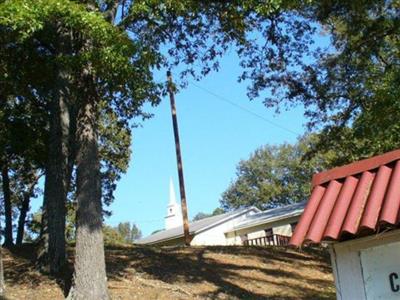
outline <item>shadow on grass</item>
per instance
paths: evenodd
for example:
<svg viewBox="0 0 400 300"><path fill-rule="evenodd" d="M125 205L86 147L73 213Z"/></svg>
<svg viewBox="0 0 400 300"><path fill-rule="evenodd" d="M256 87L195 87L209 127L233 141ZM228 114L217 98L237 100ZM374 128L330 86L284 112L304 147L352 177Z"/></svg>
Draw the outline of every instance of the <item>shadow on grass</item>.
<svg viewBox="0 0 400 300"><path fill-rule="evenodd" d="M272 286L278 289L290 289L295 291L299 298L320 299L324 297L331 299L335 296L334 291L320 292L326 288L332 286L332 281L328 279L314 278L302 275L296 272L290 272L285 270L268 267L270 262L302 265L302 260L309 260L307 267L315 267L321 272L330 274L331 270L327 262L329 257L320 249L308 249L298 252L284 248L250 247L233 247L207 247L177 248L162 249L151 247L114 248L108 249L109 253L107 263L109 277L117 280L123 277L127 268L131 268L150 277L172 284L177 283L210 283L216 287L215 291L202 293L200 296L216 298L224 294L231 299L235 298L244 299L272 299L249 288L243 283L247 281L255 283L260 286ZM221 254L232 255L232 262L221 262L204 254ZM261 262L264 267L258 265L240 265L234 261L239 256L254 261ZM262 273L264 278L253 278L238 273L255 272ZM277 295L274 299L291 299L284 296ZM313 259L317 260L315 266L309 261ZM301 283L306 280L307 286Z"/></svg>
<svg viewBox="0 0 400 300"><path fill-rule="evenodd" d="M37 244L30 244L27 243L20 246L15 246L9 249L3 251L3 255L9 251L12 255L14 259L10 260L6 257L3 257L4 263L4 276L6 280L17 285L26 285L37 286L45 280L53 281L56 282L63 292L66 297L68 293L72 282L73 266L70 260L60 273L53 276L42 270L36 265L37 258L36 256Z"/></svg>
<svg viewBox="0 0 400 300"><path fill-rule="evenodd" d="M195 295L213 299L223 297L230 299L294 299L281 292L290 290L297 295L295 299L334 299L335 295L332 281L328 276L326 279L313 277L308 274L303 274L293 266L300 268L316 269L324 274L332 274L329 265L329 255L326 250L315 248L308 248L297 252L291 249L276 247L216 247L186 247L164 248L125 246L106 246L107 272L109 279L122 280L133 269L147 277L159 280L171 284L189 283L200 284L204 283L213 286L212 291L207 290L199 292ZM66 296L69 289L72 276L72 259L69 265L57 278L38 272L35 267L35 245L23 245L23 247L11 249L14 259L5 258L5 279L16 284L28 284L32 286L37 286L45 280L55 280ZM264 293L264 288L272 288L272 292ZM283 266L291 266L289 270ZM69 253L72 258L72 248Z"/></svg>

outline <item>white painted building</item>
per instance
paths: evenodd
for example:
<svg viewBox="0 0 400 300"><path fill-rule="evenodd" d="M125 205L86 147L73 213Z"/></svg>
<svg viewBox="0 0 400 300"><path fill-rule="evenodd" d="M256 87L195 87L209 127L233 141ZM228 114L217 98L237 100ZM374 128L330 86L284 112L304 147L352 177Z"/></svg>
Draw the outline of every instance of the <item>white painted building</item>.
<svg viewBox="0 0 400 300"><path fill-rule="evenodd" d="M233 245L243 244L248 245L286 245L290 238L304 208L304 202L277 208L261 211L248 217L228 230L225 234L228 241L227 243Z"/></svg>
<svg viewBox="0 0 400 300"><path fill-rule="evenodd" d="M333 244L330 248L332 263L332 268L334 273L337 289L337 298L345 300L347 299L372 300L393 300L400 299L400 230L395 230L377 236L375 235L340 243Z"/></svg>
<svg viewBox="0 0 400 300"><path fill-rule="evenodd" d="M189 223L189 232L192 238L191 243L192 246L207 245L227 245L227 240L224 233L235 225L246 219L246 217L260 211L256 208L252 207L206 218ZM141 244L163 246L184 245L183 225L169 229L166 229L139 240L135 243Z"/></svg>
<svg viewBox="0 0 400 300"><path fill-rule="evenodd" d="M294 205L263 211L261 211L255 207L245 208L206 218L189 223L189 230L191 237L191 246L210 245L286 245L292 233L293 228L297 222L304 208L304 203L299 203ZM162 246L183 245L184 243L181 209L176 200L173 184L171 179L170 184L170 196L165 219L165 230L155 233L136 242L139 244L153 245Z"/></svg>

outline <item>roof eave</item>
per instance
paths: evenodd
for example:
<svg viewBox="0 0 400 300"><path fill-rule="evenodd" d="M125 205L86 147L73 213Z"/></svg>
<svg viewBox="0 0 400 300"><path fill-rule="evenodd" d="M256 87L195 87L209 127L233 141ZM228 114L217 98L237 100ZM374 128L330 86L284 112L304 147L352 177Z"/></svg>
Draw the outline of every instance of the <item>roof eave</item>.
<svg viewBox="0 0 400 300"><path fill-rule="evenodd" d="M300 216L304 210L305 209L301 209L303 210L297 211L288 215L278 217L257 222L247 224L243 226L234 227L233 229L225 232L226 233L232 232L236 231L253 227L263 224L269 224L273 223L289 218Z"/></svg>
<svg viewBox="0 0 400 300"><path fill-rule="evenodd" d="M216 222L198 230L193 233L196 234L203 232L224 222L231 219L253 210L260 212L262 212L256 207L252 206L242 211L220 220Z"/></svg>

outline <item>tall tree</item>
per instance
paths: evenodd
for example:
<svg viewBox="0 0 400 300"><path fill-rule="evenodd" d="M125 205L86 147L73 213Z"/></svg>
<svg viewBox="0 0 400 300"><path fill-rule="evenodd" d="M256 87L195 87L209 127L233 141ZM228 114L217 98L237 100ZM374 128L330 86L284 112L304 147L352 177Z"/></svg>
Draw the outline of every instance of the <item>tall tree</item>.
<svg viewBox="0 0 400 300"><path fill-rule="evenodd" d="M315 5L313 12L314 18L325 27L330 34L334 52L328 54L320 53L317 62L313 65L310 71L303 75L308 77L305 85L309 91L318 91L315 95L321 99L324 115L329 116L329 123L325 129L326 137L321 143L320 148L325 149L329 147L345 147L356 159L368 157L400 147L400 137L398 133L400 112L398 103L400 75L400 1L362 1L356 4L344 2L335 4L324 1ZM309 75L314 72L313 78Z"/></svg>
<svg viewBox="0 0 400 300"><path fill-rule="evenodd" d="M19 214L17 228L16 245L21 245L24 239L25 227L27 216L30 208L30 204L31 198L35 196L35 190L39 180L42 175L40 172L33 168L33 173L25 170L25 176L16 178L19 179L23 179L19 182L23 184L18 192L19 204L18 202Z"/></svg>
<svg viewBox="0 0 400 300"><path fill-rule="evenodd" d="M221 200L221 205L225 210L229 210L244 207L255 206L261 209L273 208L306 200L310 190L310 183L313 174L326 168L329 168L335 160L335 152L326 153L322 155L315 156L308 160L303 159L313 144L318 143L318 136L314 135L302 138L294 145L288 144L284 144L276 146L267 145L258 149L251 155L249 159L240 161L237 167L237 177L223 194Z"/></svg>
<svg viewBox="0 0 400 300"><path fill-rule="evenodd" d="M138 228L136 224L128 222L122 222L124 223L119 223L116 229L126 243L133 243L135 239L140 239L141 237L141 232L139 228Z"/></svg>
<svg viewBox="0 0 400 300"><path fill-rule="evenodd" d="M157 105L162 94L161 86L153 82L152 71L156 68L170 68L183 63L182 76L190 75L198 78L218 68L217 58L228 49L230 43L237 43L240 53L247 49L247 39L256 29L266 36L272 44L279 42L275 35L281 30L275 26L274 19L277 11L282 2L277 0L265 4L250 0L247 4L216 1L144 1L84 1L80 3L66 0L1 1L0 14L0 25L13 35L10 44L33 44L34 49L43 53L53 68L49 99L50 119L50 138L55 139L49 152L46 180L57 181L46 185L45 209L44 220L48 221L50 270L58 271L65 258L64 246L65 192L67 156L66 134L76 121L76 189L77 211L76 252L74 284L70 297L78 299L107 299L107 294L101 225L102 220L100 164L99 160L98 127L102 100L106 105L106 110L114 111L122 123L128 124L129 120L136 116L146 117L141 108L145 100ZM73 121L63 122L69 118L61 115L72 101L75 111ZM59 170L53 179L50 169L57 165ZM193 65L202 64L200 72L196 72ZM57 196L54 192L56 186L61 193ZM53 218L60 216L59 221Z"/></svg>
<svg viewBox="0 0 400 300"><path fill-rule="evenodd" d="M21 225L23 227L30 199L37 183L37 179L35 174L39 172L43 164L42 160L45 152L44 146L46 138L46 130L42 130L45 125L43 121L43 111L40 106L32 105L25 105L26 99L22 96L18 99L6 98L0 105L0 122L2 125L0 131L0 163L2 166L2 186L5 211L5 230L6 234L5 243L8 246L13 245L12 214L16 205L20 211L19 220L20 226L17 231L17 243L20 243Z"/></svg>
<svg viewBox="0 0 400 300"><path fill-rule="evenodd" d="M225 212L223 208L217 207L218 208L214 209L212 213L206 213L200 212L195 215L192 220L192 221L196 221L213 216L219 215L224 213Z"/></svg>
<svg viewBox="0 0 400 300"><path fill-rule="evenodd" d="M139 227L134 223L132 223L130 230L130 235L129 240L130 238L130 243L132 243L136 240L140 239L142 237L142 233Z"/></svg>
<svg viewBox="0 0 400 300"><path fill-rule="evenodd" d="M276 28L281 28L281 34L275 37L279 40L278 47L272 44L252 43L242 53L244 72L241 79L251 81L249 96L253 98L264 97L264 103L269 107L279 108L300 105L304 106L309 129L317 131L322 130L320 142L313 151L327 151L334 148L343 150L349 154L341 158L339 163L344 163L394 149L400 147L398 102L400 74L400 1L392 1L300 1L296 9L290 9L279 12L280 17L274 19ZM270 56L275 56L277 60L269 60ZM298 41L292 44L293 39Z"/></svg>
<svg viewBox="0 0 400 300"><path fill-rule="evenodd" d="M5 231L4 237L5 239L4 244L6 247L10 247L14 244L13 239L12 216L11 192L10 185L10 184L8 164L7 162L3 162L2 171L1 169L2 179L3 197L4 201L5 219L5 226L4 233Z"/></svg>

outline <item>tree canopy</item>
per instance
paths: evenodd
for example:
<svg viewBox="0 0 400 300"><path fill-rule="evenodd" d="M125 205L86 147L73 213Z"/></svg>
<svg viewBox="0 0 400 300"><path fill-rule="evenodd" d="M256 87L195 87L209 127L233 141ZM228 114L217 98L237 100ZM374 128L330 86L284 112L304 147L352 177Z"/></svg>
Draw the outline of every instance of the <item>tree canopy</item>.
<svg viewBox="0 0 400 300"><path fill-rule="evenodd" d="M249 159L240 161L237 167L236 178L222 195L220 202L223 209L230 210L244 207L255 206L262 210L303 201L307 200L310 190L311 179L313 174L330 167L335 160L336 155L333 151L322 155L314 156L310 159L304 159L311 146L318 142L318 136L312 135L301 138L296 144L266 145L257 149L250 155Z"/></svg>
<svg viewBox="0 0 400 300"><path fill-rule="evenodd" d="M21 216L29 203L23 196L30 197L29 188L38 176L45 171L45 184L41 235L49 256L50 273L58 273L66 262L65 239L67 206L76 209L76 252L74 284L70 298L83 299L90 298L107 299L102 226L103 212L102 202L109 204L121 173L127 169L130 156L131 130L142 120L151 116L143 110L143 104L157 105L165 92L165 84L155 81L154 72L174 68L179 71L182 87L190 76L198 79L219 68L218 58L231 48L237 52L243 72L239 80L249 83L249 97L255 98L263 97L267 107L304 105L309 130L322 131L320 135L303 138L295 145L266 146L256 151L248 161L242 161L238 167L238 178L225 193L221 202L225 209L254 205L264 208L303 200L312 173L319 169L389 150L399 146L399 15L400 1L293 1L289 0L249 1L159 1L105 0L81 1L59 0L0 0L0 121L0 157L7 240L12 243L12 206L20 206ZM313 45L318 33L326 34L331 42L326 48Z"/></svg>
<svg viewBox="0 0 400 300"><path fill-rule="evenodd" d="M400 147L398 132L399 121L398 97L399 93L400 47L399 40L400 34L399 19L400 1L301 1L295 10L284 10L279 13L280 17L276 19L276 26L281 28L282 33L279 37L278 48L269 44L253 46L253 56L245 54L248 61L244 66L246 70L241 78L251 80L249 91L250 98L264 97L265 106L279 108L299 105L304 106L309 129L318 132L322 130L320 143L315 146L315 151L327 151L334 148L345 149L348 155L340 159L340 163L345 163ZM318 34L328 41L325 45L321 43L315 44ZM276 51L281 54L277 59L268 59L270 54L276 55ZM292 44L292 38L298 41ZM257 66L252 64L257 61Z"/></svg>
<svg viewBox="0 0 400 300"><path fill-rule="evenodd" d="M66 261L65 241L66 203L68 192L72 189L76 203L76 250L74 286L71 290L70 298L108 298L105 273L102 227L103 212L101 198L107 203L112 200L112 193L102 193L102 187L112 192L120 173L126 169L129 152L124 151L130 142L129 124L133 117L146 118L150 116L141 110L144 103L157 104L163 94L163 85L155 82L153 78L154 69L166 69L176 66L183 66L180 75L198 78L218 68L217 58L227 51L230 44L245 45L247 33L253 30L253 25L269 17L278 9L282 2L276 1L261 5L252 1L245 5L238 3L186 1L112 1L26 0L0 1L0 27L2 32L1 57L1 80L7 83L3 98L18 99L24 103L40 100L44 106L49 139L45 167L46 171L42 223L43 242L47 255L40 255L52 274L60 272ZM18 57L23 69L15 68L10 57L15 58L12 53L24 53ZM120 131L119 135L111 134L108 129ZM37 73L41 75L38 80L31 76ZM197 64L201 65L199 72L194 71ZM269 24L258 28L265 31Z"/></svg>
<svg viewBox="0 0 400 300"><path fill-rule="evenodd" d="M136 240L141 238L141 231L135 223L125 222L121 222L116 227L112 227L107 225L103 226L104 238L106 244L132 244Z"/></svg>
<svg viewBox="0 0 400 300"><path fill-rule="evenodd" d="M212 213L208 213L200 212L195 215L192 220L193 221L197 221L206 218L222 214L224 213L224 210L222 208L216 207L218 208L214 209Z"/></svg>

